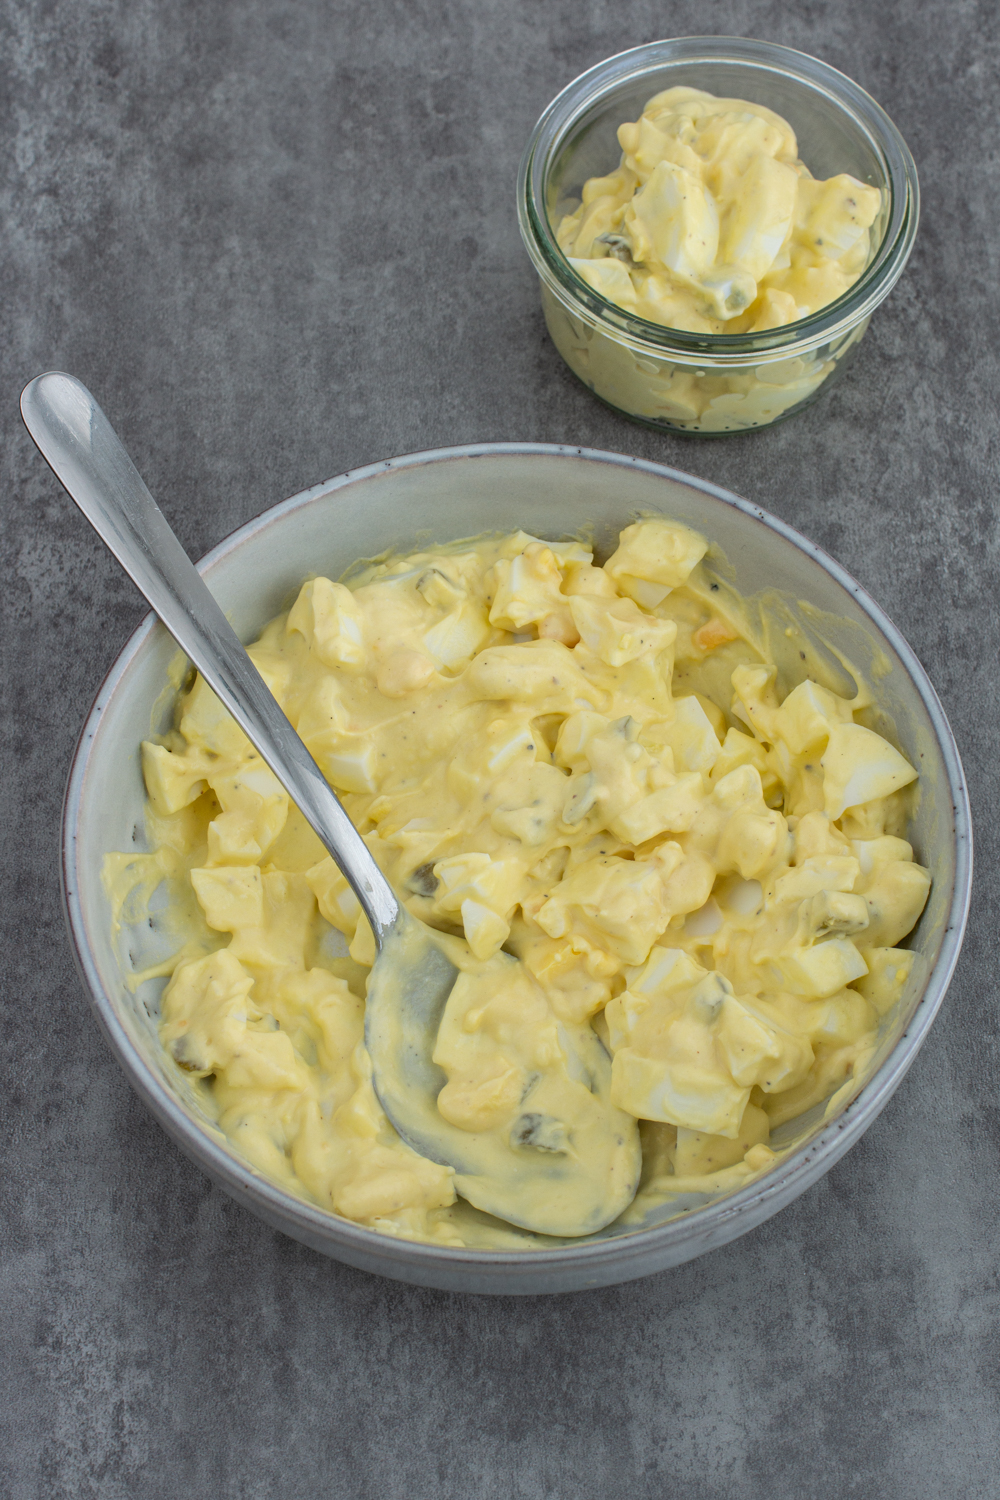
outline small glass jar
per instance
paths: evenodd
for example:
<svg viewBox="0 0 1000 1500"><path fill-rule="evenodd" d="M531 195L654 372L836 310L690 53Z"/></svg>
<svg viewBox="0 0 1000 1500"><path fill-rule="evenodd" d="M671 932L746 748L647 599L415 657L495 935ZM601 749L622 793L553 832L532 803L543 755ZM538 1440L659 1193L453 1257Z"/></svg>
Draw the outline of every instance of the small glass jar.
<svg viewBox="0 0 1000 1500"><path fill-rule="evenodd" d="M913 245L920 210L916 167L902 136L882 109L857 84L819 60L779 45L739 38L681 38L635 48L598 64L565 88L542 115L530 137L518 175L518 210L522 236L540 279L543 310L551 337L570 369L603 401L626 416L657 428L699 435L716 435L768 426L808 405L846 369L873 312L899 278ZM555 240L559 222L578 207L586 180L614 171L620 159L617 126L638 118L649 98L675 85L693 86L719 96L763 104L786 119L797 135L799 154L816 179L846 173L881 190L883 203L872 230L870 263L842 297L797 322L755 334L702 334L673 329L636 317L597 293L576 274Z"/></svg>

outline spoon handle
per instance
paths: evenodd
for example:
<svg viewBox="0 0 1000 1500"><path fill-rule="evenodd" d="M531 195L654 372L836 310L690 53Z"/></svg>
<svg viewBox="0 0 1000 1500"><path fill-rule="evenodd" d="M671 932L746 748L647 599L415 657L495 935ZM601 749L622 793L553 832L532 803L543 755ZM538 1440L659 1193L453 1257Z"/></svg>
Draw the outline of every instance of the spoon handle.
<svg viewBox="0 0 1000 1500"><path fill-rule="evenodd" d="M66 373L50 372L31 380L21 395L21 412L30 435L64 487L289 794L348 880L371 924L379 947L401 911L394 893L319 768L267 686L161 512L107 418L87 388Z"/></svg>

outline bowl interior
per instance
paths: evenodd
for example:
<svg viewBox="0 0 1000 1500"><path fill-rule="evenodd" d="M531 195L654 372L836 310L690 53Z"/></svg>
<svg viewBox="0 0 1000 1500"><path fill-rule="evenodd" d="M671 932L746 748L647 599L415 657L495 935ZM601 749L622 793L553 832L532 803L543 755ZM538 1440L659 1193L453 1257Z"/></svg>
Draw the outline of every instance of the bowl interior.
<svg viewBox="0 0 1000 1500"><path fill-rule="evenodd" d="M881 727L921 770L921 790L911 835L918 859L930 866L935 880L927 908L909 944L923 955L901 1009L885 1028L870 1076L899 1048L916 1050L940 998L940 988L908 1038L902 1040L943 950L958 886L967 885L967 870L957 864L954 790L957 768L947 726L924 675L887 622L885 632L873 621L860 589L817 550L755 508L699 481L615 455L515 445L416 456L343 477L276 507L221 544L205 561L205 578L245 642L289 604L305 578L320 572L336 578L359 558L425 542L520 528L550 539L590 530L602 556L613 548L619 529L641 514L665 512L707 535L723 555L710 556L722 586L732 585L746 596L766 591L810 637L824 661L828 685L844 693L853 691L844 658L878 687ZM171 725L179 653L163 627L149 621L137 632L106 680L81 742L67 803L64 867L69 912L78 954L101 1020L131 1077L161 1120L191 1148L198 1133L215 1141L214 1172L229 1185L254 1175L205 1116L160 1048L156 1032L160 980L131 989L128 975L163 955L144 915L112 934L112 910L100 874L107 853L145 849L144 792L137 749L142 738ZM809 1171L784 1202L830 1166L884 1103L903 1070L897 1069L893 1083L858 1106L850 1135L817 1146ZM620 1223L601 1233L604 1240L661 1225L655 1233L670 1235L680 1209L704 1206L709 1198L670 1201L643 1223ZM830 1127L822 1106L782 1130L780 1139L804 1146ZM786 690L805 675L797 650L779 662ZM329 1216L329 1231L366 1235ZM269 1193L273 1214L284 1196L276 1187ZM953 963L958 938L953 934L944 967Z"/></svg>

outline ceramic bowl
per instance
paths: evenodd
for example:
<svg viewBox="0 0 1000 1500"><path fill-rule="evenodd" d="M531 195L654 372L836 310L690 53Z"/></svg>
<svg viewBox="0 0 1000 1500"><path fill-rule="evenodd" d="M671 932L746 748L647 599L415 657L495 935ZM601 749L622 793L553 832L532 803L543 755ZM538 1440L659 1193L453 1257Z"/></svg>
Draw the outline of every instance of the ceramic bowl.
<svg viewBox="0 0 1000 1500"><path fill-rule="evenodd" d="M336 1259L389 1277L440 1288L483 1293L549 1293L620 1282L670 1267L732 1240L790 1203L834 1164L873 1122L915 1058L946 990L959 951L971 884L971 837L968 802L960 760L944 712L918 660L877 604L822 550L753 504L703 481L648 461L573 448L513 443L449 449L406 456L343 475L276 505L219 544L199 567L245 642L289 604L304 578L319 571L335 578L357 559L422 542L518 528L553 539L591 526L599 554L613 548L618 531L640 514L663 512L706 534L728 558L715 564L745 596L776 588L801 624L877 681L883 727L920 771L920 795L910 835L917 856L934 874L930 901L908 945L922 954L900 1009L886 1024L871 1068L829 1118L821 1105L777 1132L784 1150L772 1170L735 1192L674 1202L639 1225L613 1225L592 1238L518 1252L446 1248L381 1236L292 1195L251 1168L205 1115L160 1046L156 1031L161 980L130 988L128 974L149 961L149 923L126 924L116 941L101 869L107 852L146 847L139 741L172 722L170 671L178 653L163 627L150 615L131 637L101 687L76 748L65 801L62 857L66 913L80 973L106 1037L134 1088L173 1139L219 1185L268 1224ZM799 654L781 665L787 687L793 685Z"/></svg>

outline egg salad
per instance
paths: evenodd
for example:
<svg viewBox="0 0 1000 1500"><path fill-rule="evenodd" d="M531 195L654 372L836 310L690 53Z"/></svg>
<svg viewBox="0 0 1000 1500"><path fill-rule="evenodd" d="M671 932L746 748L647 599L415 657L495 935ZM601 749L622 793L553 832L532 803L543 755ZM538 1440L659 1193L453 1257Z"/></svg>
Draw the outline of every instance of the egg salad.
<svg viewBox="0 0 1000 1500"><path fill-rule="evenodd" d="M869 262L883 198L880 190L843 173L818 182L799 158L795 133L786 121L767 107L675 86L649 100L639 119L620 126L621 163L611 174L586 181L579 206L560 220L555 237L573 270L592 290L632 315L667 328L708 335L757 335L793 324L835 301L853 286ZM559 351L599 395L634 414L702 431L723 431L765 424L814 393L867 324L834 348L770 362L757 355L741 368L710 371L695 363L664 364L590 328L549 296L545 311Z"/></svg>
<svg viewBox="0 0 1000 1500"><path fill-rule="evenodd" d="M870 231L881 206L881 191L844 173L818 182L798 157L795 133L783 118L763 106L715 96L691 87L674 87L650 99L638 121L623 124L617 132L623 155L617 171L584 184L581 207L561 220L557 240L578 275L608 300L654 323L692 332L715 334L758 333L794 322L833 302L853 285L867 264L871 247Z"/></svg>
<svg viewBox="0 0 1000 1500"><path fill-rule="evenodd" d="M441 932L462 972L445 1010L433 1059L447 1079L436 1102L442 1118L463 1132L499 1132L526 1152L571 1153L586 1141L524 1103L543 1076L567 1098L581 1037L610 1061L610 1100L643 1151L640 1196L720 1191L765 1170L774 1159L771 1132L844 1087L871 1056L880 1021L900 999L915 956L898 946L919 919L931 883L904 836L914 767L863 721L869 697L843 698L810 677L788 690L733 606L712 589L703 565L707 541L674 521L653 516L626 527L603 567L583 541L546 542L523 532L436 547L369 565L345 582L313 577L249 652L410 912ZM160 1033L167 1057L232 1144L266 1176L328 1210L379 1231L448 1245L501 1243L504 1230L456 1198L453 1169L420 1156L398 1137L378 1102L363 1036L365 979L376 956L373 935L347 883L272 774L199 677L180 697L175 730L142 746L152 855L185 935L161 1000Z"/></svg>

